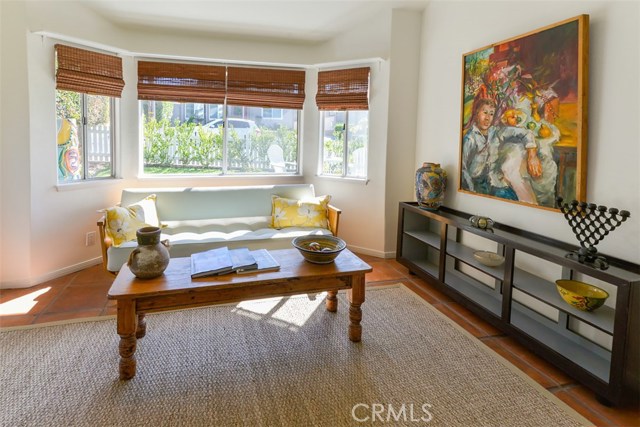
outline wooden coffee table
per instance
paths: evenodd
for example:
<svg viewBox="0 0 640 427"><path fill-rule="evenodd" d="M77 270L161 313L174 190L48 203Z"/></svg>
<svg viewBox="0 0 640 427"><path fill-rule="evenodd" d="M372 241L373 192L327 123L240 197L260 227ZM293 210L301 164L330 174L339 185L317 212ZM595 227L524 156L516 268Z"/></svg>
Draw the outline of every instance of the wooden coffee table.
<svg viewBox="0 0 640 427"><path fill-rule="evenodd" d="M334 263L321 265L306 262L295 248L269 251L282 267L279 271L261 272L240 275L235 273L205 278L190 279L190 258L173 258L162 276L153 279L143 280L136 278L126 265L122 267L108 293L108 298L117 300L117 332L120 336L119 351L120 356L119 371L120 379L127 380L133 378L136 372L135 354L137 339L144 337L146 330L145 313L165 311L269 297L291 295L327 291L326 308L332 312L337 311L337 292L341 289L348 289L348 299L350 303L348 336L351 341L357 342L361 340L362 328L360 324L362 318L361 305L365 299L365 274L373 269L347 249L341 252Z"/></svg>

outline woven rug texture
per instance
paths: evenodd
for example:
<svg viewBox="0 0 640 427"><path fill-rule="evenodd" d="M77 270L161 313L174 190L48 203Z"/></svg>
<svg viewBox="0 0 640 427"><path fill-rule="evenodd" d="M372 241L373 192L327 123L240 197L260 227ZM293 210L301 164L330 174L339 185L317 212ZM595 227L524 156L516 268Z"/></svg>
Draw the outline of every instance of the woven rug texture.
<svg viewBox="0 0 640 427"><path fill-rule="evenodd" d="M385 426L519 426L579 426L587 421L540 386L532 382L402 285L368 289L363 309L363 332L361 344L348 341L348 305L345 294L340 291L338 313L326 312L323 294L270 299L147 315L147 336L137 342L137 375L130 381L118 381L118 339L114 318L0 332L0 426Z"/></svg>

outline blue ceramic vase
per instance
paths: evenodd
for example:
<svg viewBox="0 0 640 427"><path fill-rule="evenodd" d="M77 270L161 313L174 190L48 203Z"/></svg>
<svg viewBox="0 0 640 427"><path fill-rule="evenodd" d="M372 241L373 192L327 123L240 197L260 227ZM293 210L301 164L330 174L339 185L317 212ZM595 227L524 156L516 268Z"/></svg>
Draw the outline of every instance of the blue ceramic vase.
<svg viewBox="0 0 640 427"><path fill-rule="evenodd" d="M416 198L419 205L422 209L432 210L436 210L442 205L445 195L447 179L446 171L441 168L439 163L431 163L425 162L416 172L415 186L416 190Z"/></svg>

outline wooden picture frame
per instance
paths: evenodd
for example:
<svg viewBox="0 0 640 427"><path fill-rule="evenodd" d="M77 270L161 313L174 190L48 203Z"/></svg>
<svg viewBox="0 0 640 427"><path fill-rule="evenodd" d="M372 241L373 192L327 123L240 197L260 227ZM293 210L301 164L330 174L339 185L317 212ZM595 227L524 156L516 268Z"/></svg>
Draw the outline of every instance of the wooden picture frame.
<svg viewBox="0 0 640 427"><path fill-rule="evenodd" d="M556 197L584 201L586 194L588 51L589 15L580 15L464 54L462 64L460 167L458 191L546 209L556 209Z"/></svg>

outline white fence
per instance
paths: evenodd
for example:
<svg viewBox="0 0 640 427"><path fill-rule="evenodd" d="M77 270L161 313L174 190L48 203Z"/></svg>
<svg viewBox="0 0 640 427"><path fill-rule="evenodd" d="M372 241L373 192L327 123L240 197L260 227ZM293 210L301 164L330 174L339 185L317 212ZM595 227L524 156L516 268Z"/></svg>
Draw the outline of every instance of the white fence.
<svg viewBox="0 0 640 427"><path fill-rule="evenodd" d="M110 126L106 125L87 126L87 138L88 136L87 146L88 162L111 162L111 149L110 130Z"/></svg>
<svg viewBox="0 0 640 427"><path fill-rule="evenodd" d="M111 162L111 156L110 127L106 125L87 126L87 131L88 141L87 146L88 162ZM233 161L229 161L228 167L231 169L243 169L248 167L257 170L272 170L272 165L268 158L263 160L253 160L249 165ZM296 172L296 164L286 164L286 172ZM173 157L177 157L177 150L175 145L169 148L169 154ZM209 166L214 167L222 168L222 161L216 160ZM182 165L185 166L196 166L197 164L192 162L190 165Z"/></svg>

